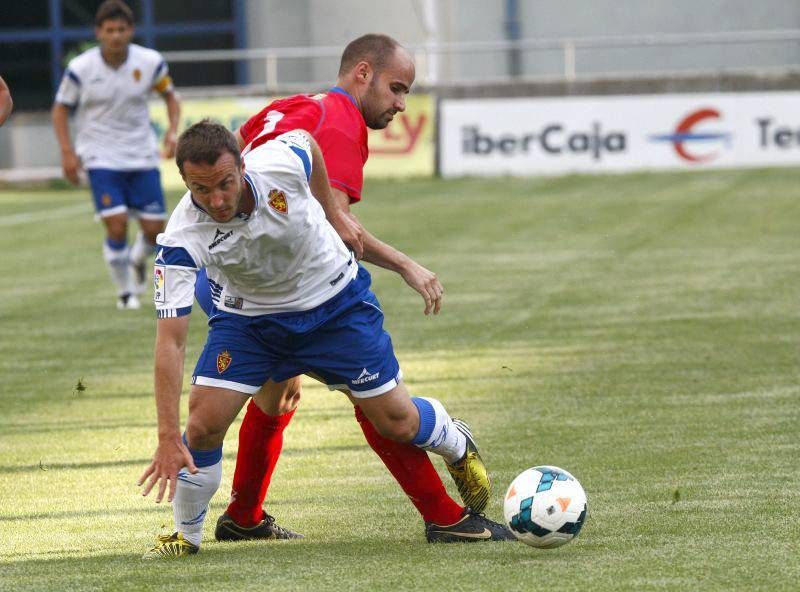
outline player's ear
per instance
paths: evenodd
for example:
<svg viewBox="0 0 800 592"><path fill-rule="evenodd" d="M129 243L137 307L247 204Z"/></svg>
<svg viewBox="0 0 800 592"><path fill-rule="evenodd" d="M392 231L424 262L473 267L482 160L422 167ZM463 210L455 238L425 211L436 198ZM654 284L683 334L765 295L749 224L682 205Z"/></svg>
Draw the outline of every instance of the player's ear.
<svg viewBox="0 0 800 592"><path fill-rule="evenodd" d="M361 61L355 66L356 78L358 82L362 82L367 84L370 83L373 75L373 71L369 63L365 61Z"/></svg>

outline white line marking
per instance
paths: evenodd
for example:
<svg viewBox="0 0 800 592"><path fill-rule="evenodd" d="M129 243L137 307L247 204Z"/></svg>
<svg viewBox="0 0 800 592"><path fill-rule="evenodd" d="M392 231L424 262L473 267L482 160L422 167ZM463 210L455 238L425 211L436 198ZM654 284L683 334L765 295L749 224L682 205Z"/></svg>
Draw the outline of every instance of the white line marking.
<svg viewBox="0 0 800 592"><path fill-rule="evenodd" d="M0 227L12 226L61 218L80 213L87 213L91 212L90 205L85 203L81 204L75 204L55 209L32 212L25 212L4 216L0 216Z"/></svg>

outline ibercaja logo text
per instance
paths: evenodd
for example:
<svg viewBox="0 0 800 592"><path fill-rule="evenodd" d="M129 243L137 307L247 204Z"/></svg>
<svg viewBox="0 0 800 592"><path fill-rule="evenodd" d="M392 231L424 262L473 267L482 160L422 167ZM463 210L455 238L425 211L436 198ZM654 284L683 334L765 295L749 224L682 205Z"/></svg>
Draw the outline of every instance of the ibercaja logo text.
<svg viewBox="0 0 800 592"><path fill-rule="evenodd" d="M559 123L548 124L539 131L524 132L517 134L492 135L481 131L477 125L462 127L462 149L464 154L483 156L498 154L506 156L526 155L536 149L554 156L566 154L577 155L588 155L595 160L600 160L604 154L621 153L626 152L627 142L626 133L619 131L604 132L599 122L594 122L589 130L572 130Z"/></svg>

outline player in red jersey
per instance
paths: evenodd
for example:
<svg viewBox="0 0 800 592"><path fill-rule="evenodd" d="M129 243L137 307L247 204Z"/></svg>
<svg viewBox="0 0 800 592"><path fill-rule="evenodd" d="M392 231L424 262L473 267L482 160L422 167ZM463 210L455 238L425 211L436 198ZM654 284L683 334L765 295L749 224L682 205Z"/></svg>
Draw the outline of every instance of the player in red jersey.
<svg viewBox="0 0 800 592"><path fill-rule="evenodd" d="M244 153L287 131L300 128L310 132L322 149L334 200L323 204L327 217L342 238L360 258L400 274L425 300L424 314L439 313L444 289L435 275L399 251L377 239L364 229L350 212L350 204L360 201L363 182L363 167L368 157L367 128L384 129L398 111L405 111L405 97L414 81L414 64L408 52L392 39L383 35L366 35L351 42L343 53L336 87L324 94L294 96L272 102L242 125L237 136ZM393 441L381 435L356 406L355 415L366 438L421 514L426 525L426 539L431 542L445 542L514 539L505 528L481 515L489 496L489 479L470 470L472 452L468 450L462 462L449 469L468 508L463 507L450 498L426 452L414 446ZM230 503L225 513L218 519L215 535L218 540L241 540L261 538L294 538L300 535L277 525L262 507L283 444L283 431L293 416L301 394L299 376L274 385L273 405L268 408L260 408L251 400L240 429L238 453Z"/></svg>
<svg viewBox="0 0 800 592"><path fill-rule="evenodd" d="M9 88L1 76L0 78L0 127L7 120L11 113L13 108L13 100Z"/></svg>

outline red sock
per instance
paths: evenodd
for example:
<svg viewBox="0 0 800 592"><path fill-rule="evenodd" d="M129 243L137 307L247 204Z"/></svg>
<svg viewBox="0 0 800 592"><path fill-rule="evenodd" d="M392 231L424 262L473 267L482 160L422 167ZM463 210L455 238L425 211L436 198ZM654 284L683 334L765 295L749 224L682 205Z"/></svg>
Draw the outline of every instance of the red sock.
<svg viewBox="0 0 800 592"><path fill-rule="evenodd" d="M381 436L358 407L355 407L355 415L368 443L381 459L420 513L426 522L433 522L440 525L449 525L455 523L463 516L464 508L449 497L441 480L425 451L413 445L393 441Z"/></svg>
<svg viewBox="0 0 800 592"><path fill-rule="evenodd" d="M294 414L294 410L278 416L267 415L251 400L242 423L239 434L239 444L231 494L231 501L226 512L237 524L246 527L253 527L262 520L264 513L262 507L275 468L282 449L283 441L283 432Z"/></svg>

